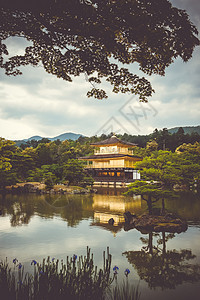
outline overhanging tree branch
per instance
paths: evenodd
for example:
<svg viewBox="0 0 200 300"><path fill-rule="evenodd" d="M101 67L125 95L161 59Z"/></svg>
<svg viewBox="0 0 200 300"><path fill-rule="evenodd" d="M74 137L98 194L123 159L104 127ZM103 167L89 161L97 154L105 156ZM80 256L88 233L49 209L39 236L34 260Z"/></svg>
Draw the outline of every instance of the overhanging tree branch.
<svg viewBox="0 0 200 300"><path fill-rule="evenodd" d="M113 93L130 93L138 95L140 101L147 101L154 91L149 81L133 74L126 68L119 68L118 63L129 65L134 63L138 64L140 70L149 75L154 74L164 75L166 69L177 57L181 57L183 61L188 61L192 56L194 48L199 45L198 32L196 28L191 22L186 12L172 6L168 0L124 0L120 1L110 0L45 0L25 1L1 0L0 17L0 67L4 69L7 75L16 75L21 73L16 67L30 64L35 65L42 63L46 71L68 81L72 81L71 76L78 76L83 73L96 79L96 83L101 83L101 78L105 78L113 87ZM5 43L6 38L14 36L24 37L33 43L32 47L26 48L24 56L15 56L5 62L5 57L8 53ZM87 95L100 99L108 97L104 91L95 87Z"/></svg>

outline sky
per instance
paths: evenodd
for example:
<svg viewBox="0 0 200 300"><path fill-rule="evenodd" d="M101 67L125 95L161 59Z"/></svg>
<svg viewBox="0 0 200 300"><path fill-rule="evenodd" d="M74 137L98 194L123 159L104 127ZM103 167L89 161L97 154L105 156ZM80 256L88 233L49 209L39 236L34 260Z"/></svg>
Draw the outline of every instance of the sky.
<svg viewBox="0 0 200 300"><path fill-rule="evenodd" d="M163 77L156 75L148 77L143 73L137 70L137 66L131 66L130 70L149 79L155 91L148 103L140 103L137 96L111 93L111 86L103 83L108 95L108 99L102 100L98 100L86 97L87 91L91 89L90 83L85 80L84 76L76 77L72 83L57 78L53 75L46 73L41 66L37 67L26 66L21 68L23 75L14 77L5 75L0 69L0 137L13 140L28 138L32 136L39 135L43 137L54 137L67 132L72 132L88 136L107 134L111 132L122 134L125 132L132 135L143 135L151 133L155 128L159 129L186 126L196 126L200 124L200 47L196 47L192 58L186 63L178 59L169 67L166 70L166 75ZM184 9L188 12L190 18L200 32L200 7L199 0L173 0L174 6ZM23 54L27 42L21 38L8 38L7 43L8 49L11 55L19 54Z"/></svg>

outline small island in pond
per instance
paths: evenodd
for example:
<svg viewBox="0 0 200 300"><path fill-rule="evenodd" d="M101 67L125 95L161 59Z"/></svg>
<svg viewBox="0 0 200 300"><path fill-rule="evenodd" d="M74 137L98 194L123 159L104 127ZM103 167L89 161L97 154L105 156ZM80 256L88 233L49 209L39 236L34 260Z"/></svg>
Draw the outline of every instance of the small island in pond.
<svg viewBox="0 0 200 300"><path fill-rule="evenodd" d="M125 219L125 223L124 227L126 231L130 229L135 228L138 230L143 233L154 232L161 232L180 233L186 231L188 227L186 220L182 220L175 215L171 213L167 213L163 215L151 215L147 213L145 213L140 216L132 215L129 211L124 214Z"/></svg>

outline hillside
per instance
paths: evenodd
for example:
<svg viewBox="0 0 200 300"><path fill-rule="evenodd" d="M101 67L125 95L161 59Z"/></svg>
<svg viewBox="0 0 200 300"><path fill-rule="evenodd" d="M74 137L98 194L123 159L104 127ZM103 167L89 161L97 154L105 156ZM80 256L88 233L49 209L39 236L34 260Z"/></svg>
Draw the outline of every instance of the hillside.
<svg viewBox="0 0 200 300"><path fill-rule="evenodd" d="M38 141L44 138L46 138L50 140L50 141L54 141L58 139L61 141L67 140L71 139L69 140L74 140L74 141L78 139L78 138L83 135L79 134L69 132L67 133L61 134L57 136L51 138L49 137L33 136L27 139L19 140L15 140L15 142L17 146L21 146L19 145L28 141L34 140Z"/></svg>
<svg viewBox="0 0 200 300"><path fill-rule="evenodd" d="M71 140L75 141L76 140L81 136L83 136L83 135L70 132L66 132L68 133L61 134L57 136L53 137L49 137L33 136L27 139L19 140L15 141L16 145L19 146L24 143L28 141L34 140L38 141L44 138L47 139L51 140L49 141L54 141L58 139L61 141L67 140ZM200 136L200 126L184 126L183 129L185 134L189 134L190 135L195 132L199 134ZM172 134L177 132L180 127L176 127L168 129L168 132ZM151 135L144 135L146 138L143 146L145 146L149 136ZM136 139L141 137L142 136L134 136L134 137L136 140L134 140L135 143L141 143L137 141L138 140Z"/></svg>
<svg viewBox="0 0 200 300"><path fill-rule="evenodd" d="M190 134L194 132L198 133L199 135L200 133L200 126L186 126L182 127L184 131L185 134ZM172 133L176 133L180 127L173 127L175 128L168 129L168 132L174 134Z"/></svg>
<svg viewBox="0 0 200 300"><path fill-rule="evenodd" d="M67 139L67 140L71 139L72 140L76 140L81 136L83 135L79 134L68 132L70 133L65 133L52 138L48 138L52 141L59 139L61 141L63 141Z"/></svg>

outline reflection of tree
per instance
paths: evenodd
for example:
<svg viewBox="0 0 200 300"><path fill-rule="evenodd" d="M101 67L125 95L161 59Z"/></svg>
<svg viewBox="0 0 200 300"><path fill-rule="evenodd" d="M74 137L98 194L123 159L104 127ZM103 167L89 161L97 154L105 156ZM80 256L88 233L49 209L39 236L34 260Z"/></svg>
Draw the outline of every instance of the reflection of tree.
<svg viewBox="0 0 200 300"><path fill-rule="evenodd" d="M192 283L200 280L200 266L196 264L191 264L187 261L194 259L196 255L193 255L191 250L184 249L179 251L174 250L166 251L166 244L168 240L174 237L174 234L170 234L166 235L164 231L162 234L155 234L151 232L148 239L141 238L142 242L147 245L142 247L141 251L128 251L123 253L127 258L129 262L136 268L139 275L141 279L145 280L148 284L150 288L160 287L163 289L173 289L178 285L184 282L188 282ZM153 246L153 236L157 236L157 246Z"/></svg>
<svg viewBox="0 0 200 300"><path fill-rule="evenodd" d="M84 219L85 218L93 217L92 207L93 201L93 199L91 195L87 196L81 195L59 195L55 196L51 196L45 197L46 206L48 206L54 213L59 214L62 218L68 222L68 225L72 227L78 225L80 221Z"/></svg>
<svg viewBox="0 0 200 300"><path fill-rule="evenodd" d="M92 204L91 199L86 197L84 198L79 196L79 198L78 196L75 202L74 199L70 199L65 207L63 208L61 212L61 217L66 220L67 220L68 224L68 225L72 227L77 225L82 220L86 218L93 217Z"/></svg>
<svg viewBox="0 0 200 300"><path fill-rule="evenodd" d="M31 218L34 214L34 206L27 203L26 198L25 198L23 202L19 201L16 201L16 197L14 197L11 199L10 197L6 197L6 195L2 195L1 201L0 201L2 209L2 215L4 216L8 214L10 217L11 226L18 226L29 223Z"/></svg>
<svg viewBox="0 0 200 300"><path fill-rule="evenodd" d="M34 212L29 205L28 207L20 202L18 203L16 203L12 206L13 212L12 211L10 222L11 222L11 226L19 226L24 224L28 224L31 218L34 213Z"/></svg>
<svg viewBox="0 0 200 300"><path fill-rule="evenodd" d="M67 222L69 226L76 226L79 222L85 218L93 217L93 209L92 211L93 198L89 196L85 197L81 195L67 197L66 195L57 196L45 195L40 196L29 194L23 195L5 195L0 198L0 210L2 216L10 215L11 226L18 226L29 223L31 218L35 213L42 217L48 218L52 218L56 215L59 215Z"/></svg>

